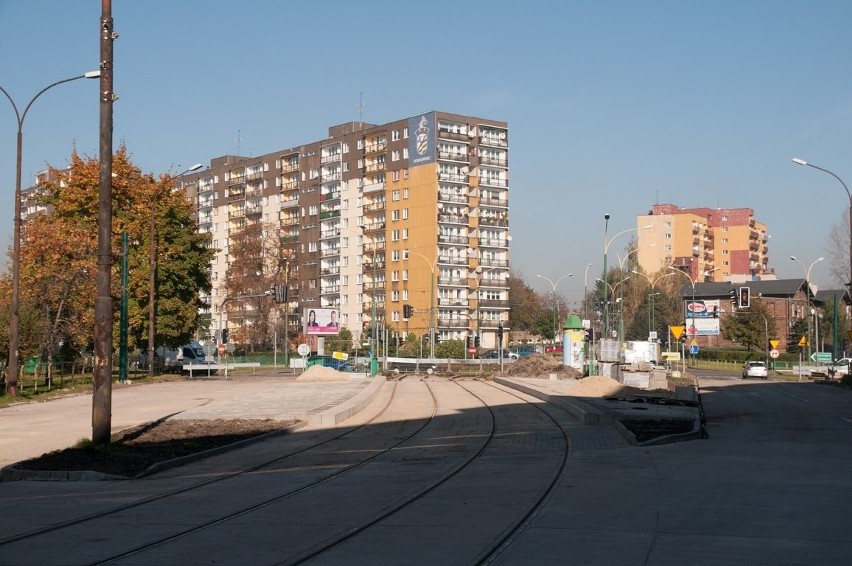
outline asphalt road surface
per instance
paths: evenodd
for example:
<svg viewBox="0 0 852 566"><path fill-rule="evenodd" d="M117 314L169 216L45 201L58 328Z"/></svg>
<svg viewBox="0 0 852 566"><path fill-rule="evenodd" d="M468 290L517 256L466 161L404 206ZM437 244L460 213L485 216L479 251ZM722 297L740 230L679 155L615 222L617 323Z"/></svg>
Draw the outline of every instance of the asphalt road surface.
<svg viewBox="0 0 852 566"><path fill-rule="evenodd" d="M852 551L849 511L852 507L852 406L850 392L826 384L700 379L709 439L650 447L629 446L610 426L584 426L562 411L511 389L479 380L407 379L390 383L365 411L336 428L311 430L270 440L141 480L88 482L16 482L0 485L0 564L415 564L599 564L604 565L849 564Z"/></svg>

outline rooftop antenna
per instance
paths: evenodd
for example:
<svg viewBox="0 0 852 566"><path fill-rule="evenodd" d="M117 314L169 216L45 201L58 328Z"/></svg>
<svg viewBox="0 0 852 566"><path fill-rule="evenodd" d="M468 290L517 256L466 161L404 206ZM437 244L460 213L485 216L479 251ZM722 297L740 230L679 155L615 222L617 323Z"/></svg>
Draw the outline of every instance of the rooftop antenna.
<svg viewBox="0 0 852 566"><path fill-rule="evenodd" d="M364 109L363 92L359 92L359 101L357 107L357 108L359 115L359 122L362 126L363 124L363 113Z"/></svg>

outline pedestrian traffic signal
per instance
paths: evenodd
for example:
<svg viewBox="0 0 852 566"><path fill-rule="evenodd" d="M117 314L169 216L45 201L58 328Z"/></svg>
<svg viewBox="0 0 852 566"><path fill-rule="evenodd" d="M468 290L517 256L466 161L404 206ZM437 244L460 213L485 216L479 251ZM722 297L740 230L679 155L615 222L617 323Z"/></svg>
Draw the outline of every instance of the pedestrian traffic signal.
<svg viewBox="0 0 852 566"><path fill-rule="evenodd" d="M739 308L749 308L750 304L750 287L739 287Z"/></svg>
<svg viewBox="0 0 852 566"><path fill-rule="evenodd" d="M227 328L223 328L221 332L221 343L228 343L229 334L229 330Z"/></svg>

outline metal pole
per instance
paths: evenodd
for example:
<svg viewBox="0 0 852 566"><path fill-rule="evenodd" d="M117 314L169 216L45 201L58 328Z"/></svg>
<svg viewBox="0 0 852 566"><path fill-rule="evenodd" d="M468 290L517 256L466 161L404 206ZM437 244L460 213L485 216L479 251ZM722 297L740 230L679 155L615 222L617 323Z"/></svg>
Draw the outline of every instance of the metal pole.
<svg viewBox="0 0 852 566"><path fill-rule="evenodd" d="M121 288L122 290L120 308L119 358L119 381L123 383L128 380L128 370L127 366L128 358L128 297L127 293L128 277L128 234L125 230L122 234L122 253L121 276Z"/></svg>
<svg viewBox="0 0 852 566"><path fill-rule="evenodd" d="M378 372L377 351L376 319L377 315L376 302L376 291L377 287L376 283L377 274L376 251L374 246L372 259L373 265L371 311L371 348L372 352L371 365L371 376L375 376Z"/></svg>
<svg viewBox="0 0 852 566"><path fill-rule="evenodd" d="M113 302L111 294L112 236L112 187L113 133L113 42L115 38L111 13L111 0L102 0L102 13L100 25L100 57L101 65L100 88L100 135L99 158L100 164L98 222L98 263L94 334L95 366L93 385L92 436L93 444L109 445L111 432L111 407Z"/></svg>
<svg viewBox="0 0 852 566"><path fill-rule="evenodd" d="M149 287L148 352L148 373L149 377L154 377L155 345L155 329L156 307L155 303L156 279L156 235L155 212L155 205L157 200L154 196L151 200L150 221L149 264L150 264Z"/></svg>
<svg viewBox="0 0 852 566"><path fill-rule="evenodd" d="M601 279L605 283L603 291L604 293L603 301L604 315L604 326L601 334L605 336L608 332L609 322L608 296L607 277L607 259L609 243L607 242L608 222L610 215L605 213L604 247L603 264L603 273Z"/></svg>

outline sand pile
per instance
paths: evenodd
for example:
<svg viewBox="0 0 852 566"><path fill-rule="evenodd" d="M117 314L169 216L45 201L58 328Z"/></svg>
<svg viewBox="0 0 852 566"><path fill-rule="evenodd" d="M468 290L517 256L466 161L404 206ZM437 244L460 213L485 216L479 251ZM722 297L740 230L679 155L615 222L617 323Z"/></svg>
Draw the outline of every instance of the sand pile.
<svg viewBox="0 0 852 566"><path fill-rule="evenodd" d="M573 396L586 397L604 397L616 395L623 393L627 388L622 384L612 378L601 376L590 376L576 381L571 388L570 393Z"/></svg>
<svg viewBox="0 0 852 566"><path fill-rule="evenodd" d="M349 376L344 372L342 372L335 369L318 365L316 365L309 368L299 376L297 377L295 381L300 382L318 382L341 381L349 381Z"/></svg>
<svg viewBox="0 0 852 566"><path fill-rule="evenodd" d="M576 369L562 365L561 360L547 355L539 354L533 354L526 357L522 357L506 367L505 374L514 377L549 377L550 374L556 374L561 379L575 379L580 377L581 373Z"/></svg>

